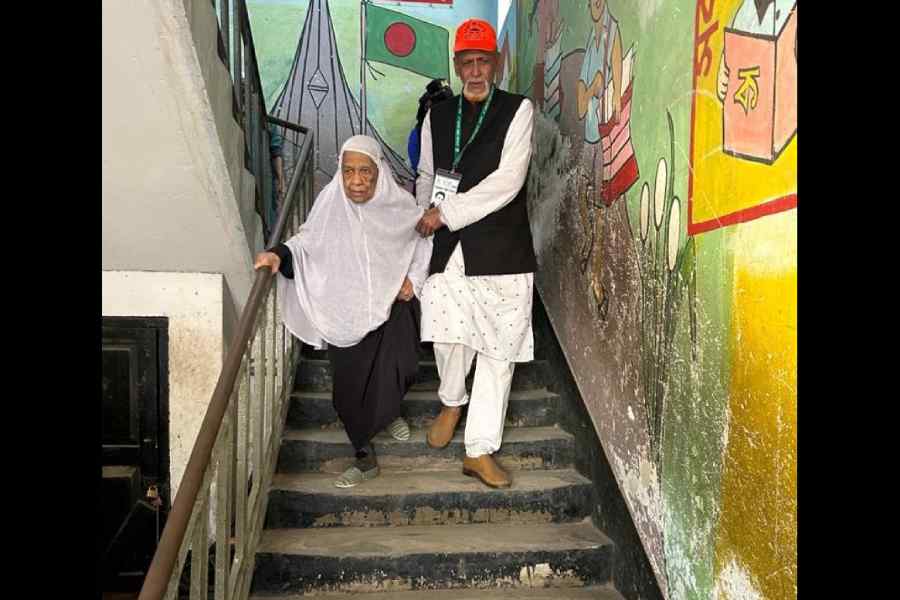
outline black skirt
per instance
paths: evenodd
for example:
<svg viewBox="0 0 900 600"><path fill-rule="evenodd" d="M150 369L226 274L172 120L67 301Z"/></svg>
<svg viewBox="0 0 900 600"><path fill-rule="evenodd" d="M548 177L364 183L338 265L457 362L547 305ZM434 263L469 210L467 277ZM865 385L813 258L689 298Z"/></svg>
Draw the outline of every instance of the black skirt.
<svg viewBox="0 0 900 600"><path fill-rule="evenodd" d="M378 328L370 332L356 345L345 348L329 346L328 353L333 371L333 404L355 449L359 450L368 444L375 435L401 414L401 400L415 380L418 367L419 328L421 309L417 297L408 302L397 301L393 304L388 320Z"/></svg>

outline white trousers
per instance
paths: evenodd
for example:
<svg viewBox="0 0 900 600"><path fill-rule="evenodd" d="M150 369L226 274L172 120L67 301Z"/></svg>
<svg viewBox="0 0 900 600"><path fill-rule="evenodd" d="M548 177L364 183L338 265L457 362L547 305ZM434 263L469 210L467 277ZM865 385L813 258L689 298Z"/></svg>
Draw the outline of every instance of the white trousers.
<svg viewBox="0 0 900 600"><path fill-rule="evenodd" d="M433 346L440 383L438 394L443 404L450 407L469 405L464 438L467 456L472 458L485 454L492 454L500 448L515 363L492 358L465 345L435 342ZM475 355L478 356L470 401L466 391L465 381Z"/></svg>

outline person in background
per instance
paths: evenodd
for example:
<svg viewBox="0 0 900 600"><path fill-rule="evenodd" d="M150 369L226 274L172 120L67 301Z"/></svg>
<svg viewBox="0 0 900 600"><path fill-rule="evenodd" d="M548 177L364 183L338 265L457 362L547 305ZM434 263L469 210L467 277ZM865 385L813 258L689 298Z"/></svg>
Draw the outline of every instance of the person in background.
<svg viewBox="0 0 900 600"><path fill-rule="evenodd" d="M267 230L270 236L275 227L278 212L283 201L286 188L283 153L283 145L284 139L280 132L280 128L271 123L268 125L270 142L269 145L270 157L272 165L272 192L268 214Z"/></svg>
<svg viewBox="0 0 900 600"><path fill-rule="evenodd" d="M421 128L426 115L432 106L442 101L453 97L452 89L447 84L445 80L438 79L434 79L426 86L426 91L419 99L419 105L416 117L416 125L410 133L408 140L408 154L413 172L417 173L421 150Z"/></svg>

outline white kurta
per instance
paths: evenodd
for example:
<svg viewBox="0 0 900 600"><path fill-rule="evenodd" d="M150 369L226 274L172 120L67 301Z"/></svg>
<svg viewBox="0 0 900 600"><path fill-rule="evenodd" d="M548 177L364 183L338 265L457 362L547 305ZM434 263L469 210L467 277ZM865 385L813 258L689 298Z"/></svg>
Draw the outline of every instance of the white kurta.
<svg viewBox="0 0 900 600"><path fill-rule="evenodd" d="M514 362L527 362L533 360L533 336L531 319L533 273L492 276L465 276L462 252L457 244L444 272L430 276L426 281L421 297L422 313L421 338L426 341L464 344L481 353L496 359Z"/></svg>
<svg viewBox="0 0 900 600"><path fill-rule="evenodd" d="M422 309L421 340L445 343L459 343L496 359L514 362L533 361L532 301L533 273L504 275L465 276L462 248L458 243L443 273L431 275L426 281L420 297ZM456 231L504 207L515 198L525 181L531 155L533 105L526 98L520 105L507 132L498 168L474 187L440 204L440 210L443 220L451 231ZM429 114L424 121L421 134L421 153L417 186L417 203L426 208L430 202L434 168Z"/></svg>

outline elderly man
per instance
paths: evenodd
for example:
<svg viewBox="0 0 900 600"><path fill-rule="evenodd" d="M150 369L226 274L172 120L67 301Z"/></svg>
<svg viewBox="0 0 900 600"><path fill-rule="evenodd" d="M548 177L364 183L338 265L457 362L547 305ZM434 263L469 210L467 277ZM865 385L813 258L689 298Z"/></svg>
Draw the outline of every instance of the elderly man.
<svg viewBox="0 0 900 600"><path fill-rule="evenodd" d="M526 178L532 150L531 142L533 106L527 98L495 88L494 81L498 58L495 32L489 23L473 18L462 23L455 34L454 67L463 84L462 94L433 107L423 123L417 199L420 206L431 205L416 227L423 236L434 234L429 276L422 291L422 340L432 340L440 381L439 396L444 406L427 433L428 444L437 448L445 447L453 436L463 405L469 404L465 436L466 455L462 472L494 487L509 487L510 477L490 456L500 448L514 363L533 360L533 337L531 321L533 274L536 264L526 205ZM477 361L471 398L466 393L465 378L476 355Z"/></svg>
<svg viewBox="0 0 900 600"><path fill-rule="evenodd" d="M376 476L379 470L371 438L385 427L396 440L409 439L409 428L400 416L402 398L414 381L418 365L419 325L420 315L417 298L426 277L431 245L413 230L422 214L413 197L396 183L377 140L360 134L347 140L341 149L339 167L332 180L320 193L307 219L295 236L258 256L254 268L268 268L279 273L278 290L285 326L298 338L318 348L326 345L333 370L333 403L355 451L356 460L335 482L336 487L349 488Z"/></svg>

